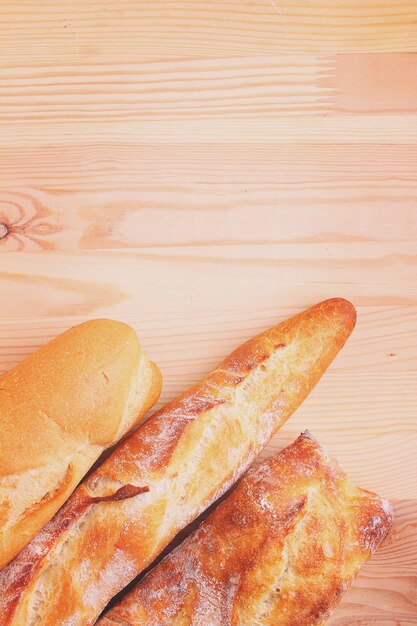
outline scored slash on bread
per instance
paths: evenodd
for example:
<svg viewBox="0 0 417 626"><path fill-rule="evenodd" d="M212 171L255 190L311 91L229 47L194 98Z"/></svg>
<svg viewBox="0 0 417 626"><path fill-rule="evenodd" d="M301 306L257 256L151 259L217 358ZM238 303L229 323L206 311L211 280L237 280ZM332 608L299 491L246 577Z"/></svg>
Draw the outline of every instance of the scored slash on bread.
<svg viewBox="0 0 417 626"><path fill-rule="evenodd" d="M161 377L158 369L146 356L133 329L124 323L102 319L86 322L71 328L48 343L11 370L0 376L0 568L10 561L53 516L104 450L113 445L134 426L159 397L161 386Z"/></svg>
<svg viewBox="0 0 417 626"><path fill-rule="evenodd" d="M361 568L388 533L393 517L390 505L377 495L355 487L334 461L330 458L307 431L287 448L248 472L236 488L203 522L200 527L158 565L117 605L98 622L98 626L237 626L312 626L324 623Z"/></svg>
<svg viewBox="0 0 417 626"><path fill-rule="evenodd" d="M355 324L356 317L354 307L342 298L323 302L283 322L243 344L203 380L153 415L80 485L55 517L0 574L0 610L3 626L30 626L40 623L44 626L87 626L94 623L110 599L152 562L176 534L226 491L248 467L270 438L306 397L348 338ZM81 514L77 513L80 501L110 496L126 485L149 488L148 492L115 501L92 502Z"/></svg>

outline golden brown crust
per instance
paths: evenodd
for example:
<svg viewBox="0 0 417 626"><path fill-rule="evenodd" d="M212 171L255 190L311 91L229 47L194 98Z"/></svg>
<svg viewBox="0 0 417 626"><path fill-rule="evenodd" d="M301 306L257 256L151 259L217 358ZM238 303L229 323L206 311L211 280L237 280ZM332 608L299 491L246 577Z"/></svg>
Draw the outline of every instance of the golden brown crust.
<svg viewBox="0 0 417 626"><path fill-rule="evenodd" d="M92 624L110 599L151 562L176 533L227 490L250 464L272 435L298 406L320 377L351 333L356 318L352 304L340 299L323 302L252 339L239 348L205 379L152 416L128 439L76 491L69 501L51 522L0 575L0 611L9 616L3 625L30 626L35 617L45 626L68 622L71 626ZM149 487L149 492L125 501L93 505L82 515L63 523L81 498L108 495L127 484Z"/></svg>
<svg viewBox="0 0 417 626"><path fill-rule="evenodd" d="M170 554L131 592L99 622L100 626L288 626L312 626L324 623L363 565L385 537L392 523L392 511L388 503L377 495L354 487L346 476L309 434L303 434L295 443L249 472L234 491L201 525L186 541Z"/></svg>
<svg viewBox="0 0 417 626"><path fill-rule="evenodd" d="M0 377L0 413L1 417L0 440L0 567L4 566L54 515L105 448L113 444L140 419L160 394L160 373L143 352L133 329L125 324L110 320L93 320L74 327L54 339L14 368Z"/></svg>

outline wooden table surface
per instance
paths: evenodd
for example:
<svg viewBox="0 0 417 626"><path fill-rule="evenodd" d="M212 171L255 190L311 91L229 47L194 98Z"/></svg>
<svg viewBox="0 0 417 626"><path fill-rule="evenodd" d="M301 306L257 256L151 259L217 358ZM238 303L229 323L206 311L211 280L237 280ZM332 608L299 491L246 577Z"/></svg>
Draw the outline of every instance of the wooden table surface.
<svg viewBox="0 0 417 626"><path fill-rule="evenodd" d="M345 296L358 307L357 330L319 385L265 451L270 455L308 427L361 485L384 494L394 502L397 518L391 535L360 576L330 621L333 626L417 624L417 255L417 3L412 0L269 0L201 1L3 0L0 7L0 248L0 370L6 370L58 332L81 319L107 315L132 323L165 376L161 403L194 382L240 342L282 318L329 296Z"/></svg>

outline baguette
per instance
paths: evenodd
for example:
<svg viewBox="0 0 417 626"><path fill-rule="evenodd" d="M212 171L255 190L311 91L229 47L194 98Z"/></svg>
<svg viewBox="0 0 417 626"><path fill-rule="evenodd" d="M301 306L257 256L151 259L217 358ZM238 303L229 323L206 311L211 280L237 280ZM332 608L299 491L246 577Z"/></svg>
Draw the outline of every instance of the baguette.
<svg viewBox="0 0 417 626"><path fill-rule="evenodd" d="M97 626L258 626L312 626L324 623L361 568L388 533L393 519L392 509L387 501L374 494L355 487L307 431L290 446L249 472L230 496L217 507L198 529L146 576L143 581L102 619Z"/></svg>
<svg viewBox="0 0 417 626"><path fill-rule="evenodd" d="M87 626L94 623L110 599L152 562L175 535L228 489L247 468L272 435L298 406L316 383L351 333L355 323L355 311L351 304L341 299L333 299L318 304L243 344L201 382L154 414L128 439L82 484L51 522L0 574L0 610L2 625L27 626Z"/></svg>
<svg viewBox="0 0 417 626"><path fill-rule="evenodd" d="M135 331L126 324L109 320L96 320L81 324L61 334L0 378L0 568L10 561L55 514L106 447L113 445L141 418L159 396L161 384L159 370L150 362L141 348Z"/></svg>

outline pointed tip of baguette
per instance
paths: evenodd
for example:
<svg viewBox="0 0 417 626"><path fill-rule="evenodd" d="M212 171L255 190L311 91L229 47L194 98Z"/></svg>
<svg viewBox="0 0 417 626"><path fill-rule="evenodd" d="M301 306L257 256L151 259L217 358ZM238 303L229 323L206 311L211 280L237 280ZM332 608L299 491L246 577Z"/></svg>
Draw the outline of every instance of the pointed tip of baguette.
<svg viewBox="0 0 417 626"><path fill-rule="evenodd" d="M326 310L335 314L343 320L345 324L347 329L352 330L355 326L357 318L356 310L354 306L351 302L346 299L338 297L328 299L321 302L319 306Z"/></svg>

